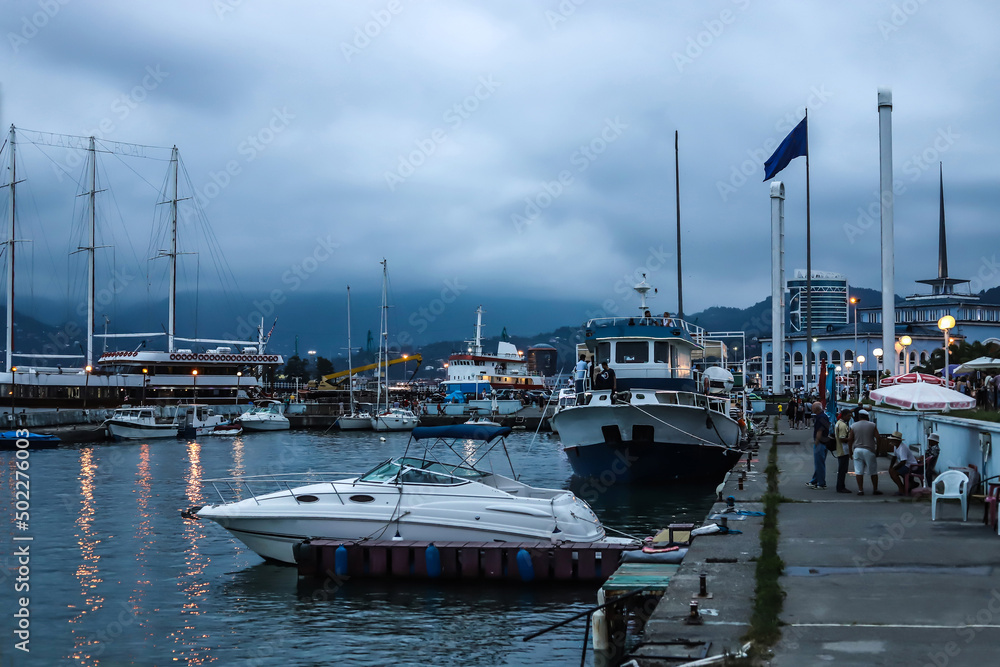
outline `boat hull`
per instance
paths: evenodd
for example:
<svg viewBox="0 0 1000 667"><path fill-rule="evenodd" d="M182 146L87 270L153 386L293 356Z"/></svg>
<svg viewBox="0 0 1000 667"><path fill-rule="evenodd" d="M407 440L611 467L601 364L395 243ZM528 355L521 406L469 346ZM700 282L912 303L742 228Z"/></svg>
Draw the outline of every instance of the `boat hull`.
<svg viewBox="0 0 1000 667"><path fill-rule="evenodd" d="M372 417L370 420L370 427L379 432L396 431L409 431L416 427L418 421L416 417L401 417L389 415L387 416Z"/></svg>
<svg viewBox="0 0 1000 667"><path fill-rule="evenodd" d="M336 424L340 430L373 430L371 417L367 416L356 416L347 415L339 417Z"/></svg>
<svg viewBox="0 0 1000 667"><path fill-rule="evenodd" d="M244 419L238 420L244 431L269 431L290 430L290 421L286 418L280 419L270 419L264 420Z"/></svg>
<svg viewBox="0 0 1000 667"><path fill-rule="evenodd" d="M570 463L576 475L598 479L603 483L657 483L677 481L719 481L741 457L739 424L722 413L708 411L703 407L680 405L639 405L621 404L602 406L576 406L563 409L553 419L553 428L557 430Z"/></svg>
<svg viewBox="0 0 1000 667"><path fill-rule="evenodd" d="M177 438L179 431L177 425L167 424L141 424L109 420L106 424L109 436L115 440L135 440L158 439Z"/></svg>

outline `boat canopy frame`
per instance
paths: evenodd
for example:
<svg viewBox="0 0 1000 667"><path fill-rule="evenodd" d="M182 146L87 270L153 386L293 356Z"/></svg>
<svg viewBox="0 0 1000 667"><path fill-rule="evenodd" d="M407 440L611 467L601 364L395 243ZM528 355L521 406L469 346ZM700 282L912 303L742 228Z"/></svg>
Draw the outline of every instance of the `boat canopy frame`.
<svg viewBox="0 0 1000 667"><path fill-rule="evenodd" d="M518 476L515 471L504 439L513 431L510 427L475 424L456 424L444 426L415 427L412 431L402 458L406 458L415 442L426 441L422 458L426 460L431 458L430 450L437 445L443 445L461 461L458 465L453 465L442 461L437 456L433 459L446 468L451 467L452 471L465 467L483 473L487 472L478 467L479 463L486 459L490 453L499 446L505 455L514 480L518 482ZM458 441L480 443L473 446L471 452L465 454L457 448ZM403 471L402 467L397 475L397 483ZM490 469L489 474L495 474Z"/></svg>

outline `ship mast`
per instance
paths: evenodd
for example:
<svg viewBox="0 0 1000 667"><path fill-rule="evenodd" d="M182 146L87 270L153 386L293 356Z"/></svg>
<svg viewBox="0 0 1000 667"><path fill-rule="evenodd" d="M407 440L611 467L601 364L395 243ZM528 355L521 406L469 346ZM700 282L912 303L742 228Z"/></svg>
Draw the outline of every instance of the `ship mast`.
<svg viewBox="0 0 1000 667"><path fill-rule="evenodd" d="M173 196L171 200L171 242L169 254L170 260L170 281L168 325L168 352L173 353L175 349L174 344L176 320L176 273L177 251L177 214L178 192L178 150L175 144L172 149L171 156L171 166L173 178Z"/></svg>
<svg viewBox="0 0 1000 667"><path fill-rule="evenodd" d="M480 357L482 354L482 346L481 342L482 338L481 331L482 333L482 318L483 310L481 304L477 309L477 321L475 329L475 336L473 350L473 354Z"/></svg>
<svg viewBox="0 0 1000 667"><path fill-rule="evenodd" d="M347 289L347 303L348 355L349 366L348 375L350 398L350 414L355 415L353 387L353 367L351 343L351 316L350 293L350 288L348 284Z"/></svg>
<svg viewBox="0 0 1000 667"><path fill-rule="evenodd" d="M91 136L89 140L90 163L89 178L90 182L89 201L89 213L88 246L82 249L88 252L87 266L88 270L87 303L87 342L86 367L93 367L93 334L95 326L95 271L96 227L96 160L95 137Z"/></svg>
<svg viewBox="0 0 1000 667"><path fill-rule="evenodd" d="M8 249L7 294L6 327L7 331L7 343L5 356L6 370L10 373L12 368L13 344L14 335L13 324L14 282L15 208L16 165L15 160L15 128L12 124L9 133L10 157L10 201L9 232L7 244Z"/></svg>

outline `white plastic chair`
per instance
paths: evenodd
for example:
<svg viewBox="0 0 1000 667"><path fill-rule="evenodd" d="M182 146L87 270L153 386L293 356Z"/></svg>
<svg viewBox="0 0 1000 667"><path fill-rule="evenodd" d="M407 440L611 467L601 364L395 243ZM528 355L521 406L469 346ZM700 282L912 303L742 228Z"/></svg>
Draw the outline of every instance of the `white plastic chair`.
<svg viewBox="0 0 1000 667"><path fill-rule="evenodd" d="M969 478L965 473L955 470L948 470L937 476L932 485L931 511L932 521L936 520L936 504L939 499L960 499L963 515L963 521L967 521L968 512L967 499L967 493Z"/></svg>

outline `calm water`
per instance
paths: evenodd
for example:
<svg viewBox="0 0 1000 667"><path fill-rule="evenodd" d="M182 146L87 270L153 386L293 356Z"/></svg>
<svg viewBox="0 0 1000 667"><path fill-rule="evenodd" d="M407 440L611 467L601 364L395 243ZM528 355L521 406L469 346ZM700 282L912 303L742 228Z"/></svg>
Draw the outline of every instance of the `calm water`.
<svg viewBox="0 0 1000 667"><path fill-rule="evenodd" d="M518 586L477 583L350 581L336 591L320 592L299 581L293 568L266 564L215 523L183 520L179 510L213 501L214 490L201 481L206 478L313 470L363 471L404 449L408 435L388 434L386 443L369 433L283 432L185 443L181 441L68 447L30 452L31 522L28 532L14 531L15 458L12 452L0 452L4 530L0 569L0 664L155 665L464 665L578 664L583 631L582 620L525 644L520 637L595 604L596 586ZM556 438L516 433L507 441L515 467L528 484L572 488L589 501L605 524L642 535L673 520L702 519L712 502L711 488L689 488L672 491L614 489L609 491L576 483ZM17 565L11 555L14 535L32 535L30 573L31 654L14 650L12 606Z"/></svg>

